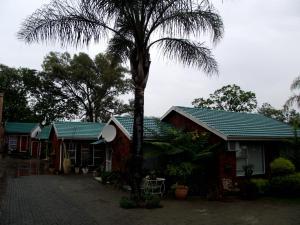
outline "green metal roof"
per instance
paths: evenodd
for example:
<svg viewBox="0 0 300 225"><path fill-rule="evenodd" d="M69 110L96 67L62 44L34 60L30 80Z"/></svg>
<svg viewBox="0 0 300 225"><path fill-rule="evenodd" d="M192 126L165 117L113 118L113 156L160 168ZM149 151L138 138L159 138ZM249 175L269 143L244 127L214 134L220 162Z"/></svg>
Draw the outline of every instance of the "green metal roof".
<svg viewBox="0 0 300 225"><path fill-rule="evenodd" d="M91 140L97 140L99 137L101 132L105 125L104 123L83 122L56 122L53 124L57 137L60 139L70 139Z"/></svg>
<svg viewBox="0 0 300 225"><path fill-rule="evenodd" d="M6 122L5 125L5 133L11 133L26 134L30 134L33 130L39 126L39 124L37 123L30 123L12 122Z"/></svg>
<svg viewBox="0 0 300 225"><path fill-rule="evenodd" d="M157 138L162 137L167 135L167 130L171 128L171 126L164 122L162 122L157 118L144 117L144 138L147 139ZM133 134L133 117L129 116L117 116L115 117L114 117L122 126L127 132L131 138Z"/></svg>
<svg viewBox="0 0 300 225"><path fill-rule="evenodd" d="M101 144L106 142L102 139L100 140L98 140L89 144L93 145L96 145Z"/></svg>
<svg viewBox="0 0 300 225"><path fill-rule="evenodd" d="M37 136L36 138L42 140L47 140L49 139L52 126L53 125L50 125L43 127L41 131Z"/></svg>
<svg viewBox="0 0 300 225"><path fill-rule="evenodd" d="M214 110L203 108L196 108L182 107L178 106L173 108L174 110L180 112L196 122L198 122L208 128L220 133L222 135L229 139L237 138L266 139L275 139L290 138L294 136L292 127L287 124L268 117L264 116L260 114L250 113L245 113L231 112L219 110Z"/></svg>

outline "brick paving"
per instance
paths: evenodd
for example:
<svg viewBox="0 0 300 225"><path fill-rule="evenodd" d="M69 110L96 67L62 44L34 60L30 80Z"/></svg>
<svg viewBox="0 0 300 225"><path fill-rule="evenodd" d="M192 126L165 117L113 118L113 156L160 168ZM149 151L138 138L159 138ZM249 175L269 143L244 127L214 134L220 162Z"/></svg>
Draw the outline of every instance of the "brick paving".
<svg viewBox="0 0 300 225"><path fill-rule="evenodd" d="M6 191L1 201L0 218L0 225L110 225L171 225L175 224L182 225L264 225L300 225L300 202L285 201L270 199L262 199L254 201L243 201L235 199L230 202L213 202L204 200L197 198L190 198L189 201L163 200L163 209L146 210L148 209L136 209L126 210L119 208L118 204L119 200L125 193L115 189L109 185L105 186L93 180L91 176L75 175L66 176L48 175L41 175L37 176L25 176L19 177L11 176L7 178Z"/></svg>
<svg viewBox="0 0 300 225"><path fill-rule="evenodd" d="M88 224L93 225L99 224L82 209L83 205L77 205L72 199L65 195L63 191L60 190L59 177L51 176L32 176L28 177L21 177L13 179L8 179L7 192L3 200L2 207L3 218L2 219L3 225L52 225L56 224L73 225L79 225Z"/></svg>

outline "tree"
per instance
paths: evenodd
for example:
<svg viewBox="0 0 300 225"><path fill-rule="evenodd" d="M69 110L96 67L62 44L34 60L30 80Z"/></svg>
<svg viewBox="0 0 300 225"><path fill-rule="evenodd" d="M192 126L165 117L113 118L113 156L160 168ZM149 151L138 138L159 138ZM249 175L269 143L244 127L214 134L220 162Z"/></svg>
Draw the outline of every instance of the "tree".
<svg viewBox="0 0 300 225"><path fill-rule="evenodd" d="M224 86L220 89L216 90L213 94L210 94L208 99L200 98L196 98L192 103L193 106L198 107L203 107L213 109L217 109L229 111L242 112L249 112L253 111L256 107L257 106L257 102L255 93L248 91L241 90L241 88L235 84L231 85Z"/></svg>
<svg viewBox="0 0 300 225"><path fill-rule="evenodd" d="M288 123L293 126L294 126L295 123L299 123L300 115L295 109L291 109L287 108L277 109L268 103L263 103L261 107L259 108L258 108L257 112L266 116L283 122Z"/></svg>
<svg viewBox="0 0 300 225"><path fill-rule="evenodd" d="M34 114L34 113L29 106L27 96L29 94L23 81L29 76L36 73L36 71L23 68L17 69L8 67L4 65L0 64L0 89L4 94L3 117L3 121L15 121L34 122L38 122L38 118Z"/></svg>
<svg viewBox="0 0 300 225"><path fill-rule="evenodd" d="M45 125L50 124L54 121L62 119L74 119L78 113L78 107L77 102L73 99L69 99L55 83L49 77L45 72L37 72L34 76L30 77L25 81L27 89L30 93L30 106L35 113L38 118L39 116L39 121Z"/></svg>
<svg viewBox="0 0 300 225"><path fill-rule="evenodd" d="M201 68L208 73L217 72L217 64L212 55L210 49L205 46L203 42L197 42L189 39L193 37L199 40L203 34L210 33L214 43L222 38L223 28L222 20L208 0L198 2L186 0L91 0L63 1L53 0L51 3L38 10L25 20L18 34L19 38L29 43L35 41L47 41L56 40L75 45L87 45L92 41L96 42L104 38L110 38L108 51L124 60L129 60L135 96L134 105L133 143L132 162L130 167L131 175L132 196L139 200L141 196L140 185L142 178L141 174L143 154L142 148L143 138L144 102L144 92L147 84L151 62L150 55L150 49L155 46L168 58L181 62L187 65Z"/></svg>
<svg viewBox="0 0 300 225"><path fill-rule="evenodd" d="M296 103L297 107L299 107L300 109L300 94L293 94L286 102L284 107L287 109L288 108L292 106ZM292 83L290 89L292 90L290 91L295 91L299 89L300 87L300 76L298 76Z"/></svg>
<svg viewBox="0 0 300 225"><path fill-rule="evenodd" d="M43 65L44 74L43 75L47 85L49 80L55 89L62 91L60 95L63 101L67 104L73 106L74 110L73 114L79 114L81 118L85 118L86 120L91 122L98 121L106 121L114 114L121 114L130 110L130 107L118 99L119 95L127 93L131 90L131 82L126 76L127 70L120 65L120 61L108 55L98 54L93 61L86 53L80 53L72 57L67 53L60 54L51 52L45 59Z"/></svg>

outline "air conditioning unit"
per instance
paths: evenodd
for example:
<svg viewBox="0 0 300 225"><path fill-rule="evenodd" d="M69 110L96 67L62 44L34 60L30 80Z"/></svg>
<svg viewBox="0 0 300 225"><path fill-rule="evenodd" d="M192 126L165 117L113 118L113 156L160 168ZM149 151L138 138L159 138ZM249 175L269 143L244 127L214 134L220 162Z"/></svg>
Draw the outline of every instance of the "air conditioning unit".
<svg viewBox="0 0 300 225"><path fill-rule="evenodd" d="M235 141L236 142L230 141L228 143L228 149L227 147L228 151L230 151L235 152L240 151L240 143Z"/></svg>

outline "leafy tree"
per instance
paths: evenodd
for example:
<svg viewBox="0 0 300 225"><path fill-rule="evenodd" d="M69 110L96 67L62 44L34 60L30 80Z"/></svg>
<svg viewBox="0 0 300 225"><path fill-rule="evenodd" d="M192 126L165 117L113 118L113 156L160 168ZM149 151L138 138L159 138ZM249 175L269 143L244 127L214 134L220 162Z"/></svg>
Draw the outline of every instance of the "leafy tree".
<svg viewBox="0 0 300 225"><path fill-rule="evenodd" d="M26 77L36 73L36 71L23 68L19 69L11 68L4 65L0 64L0 91L4 92L3 113L3 121L17 121L34 122L38 122L38 118L35 117L34 112L30 108L27 99L27 95L29 94L23 81Z"/></svg>
<svg viewBox="0 0 300 225"><path fill-rule="evenodd" d="M209 133L196 131L192 132L184 132L180 130L172 128L165 128L166 137L157 142L148 142L144 144L149 148L145 153L145 157L150 159L155 157L159 164L156 168L157 172L168 178L168 182L183 182L183 184L198 185L199 189L199 183L201 183L201 189L207 191L213 191L217 185L218 182L216 178L218 177L216 168L218 168L216 164L217 162L217 154L218 150L223 148L222 143L217 143L213 144L209 142L210 137ZM202 187L207 184L206 188Z"/></svg>
<svg viewBox="0 0 300 225"><path fill-rule="evenodd" d="M258 113L262 114L266 116L283 122L286 121L285 114L284 116L284 111L281 109L276 109L268 103L263 103L261 107L259 108L258 109Z"/></svg>
<svg viewBox="0 0 300 225"><path fill-rule="evenodd" d="M30 93L30 106L35 113L38 118L39 116L39 121L45 124L49 124L56 120L63 119L74 119L78 113L78 109L77 102L72 99L68 99L66 95L62 91L49 77L45 72L39 72L33 76L26 79L26 86Z"/></svg>
<svg viewBox="0 0 300 225"><path fill-rule="evenodd" d="M147 84L151 62L150 55L150 49L155 46L168 58L181 62L187 65L201 68L208 73L217 72L217 64L210 51L203 43L190 40L191 36L199 40L202 35L210 32L213 42L217 42L222 36L223 26L222 20L208 0L197 2L185 0L91 0L63 1L53 0L51 3L33 13L23 24L18 34L19 38L28 42L58 40L64 44L87 45L92 41L96 42L104 38L110 38L108 51L126 61L129 60L135 96L134 107L133 146L131 169L131 176L132 196L140 200L141 195L140 186L142 179L141 173L143 154L142 148L143 138L144 102L144 92Z"/></svg>
<svg viewBox="0 0 300 225"><path fill-rule="evenodd" d="M285 108L281 109L277 109L268 103L263 103L261 107L257 109L258 113L259 113L271 118L287 123L288 123L291 125L292 125L299 120L300 116L300 115L296 110L292 109Z"/></svg>
<svg viewBox="0 0 300 225"><path fill-rule="evenodd" d="M213 94L210 94L208 99L201 98L197 98L191 103L196 107L203 107L213 109L217 109L229 111L242 112L249 112L253 111L256 107L257 106L257 102L255 93L248 91L241 90L241 88L234 84L232 85L223 86L221 89L216 90Z"/></svg>
<svg viewBox="0 0 300 225"><path fill-rule="evenodd" d="M93 61L86 53L80 53L72 57L67 53L60 54L51 52L45 59L43 65L44 72L43 74L47 86L50 80L50 85L54 87L56 91L60 90L60 94L57 95L61 97L61 102L71 106L74 110L73 114L79 114L80 116L88 121L106 121L113 114L120 114L128 111L131 108L117 98L120 94L124 94L129 92L131 88L131 82L125 77L127 70L120 65L120 61L109 55L98 54Z"/></svg>

